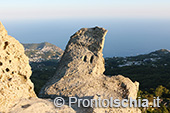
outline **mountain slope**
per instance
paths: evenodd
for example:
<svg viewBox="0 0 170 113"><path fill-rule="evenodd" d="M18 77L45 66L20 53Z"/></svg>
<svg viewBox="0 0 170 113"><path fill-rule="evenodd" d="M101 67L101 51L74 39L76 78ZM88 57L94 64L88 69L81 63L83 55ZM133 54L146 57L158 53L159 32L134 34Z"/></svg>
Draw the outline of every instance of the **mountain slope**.
<svg viewBox="0 0 170 113"><path fill-rule="evenodd" d="M25 49L25 53L29 58L30 63L32 70L32 74L31 79L35 85L35 91L36 93L39 92L40 89L54 74L58 64L58 62L60 59L63 53L63 50L56 46L47 42L42 42L44 43L40 43L34 44L36 43L28 44L23 44L23 45Z"/></svg>
<svg viewBox="0 0 170 113"><path fill-rule="evenodd" d="M162 65L162 66L166 65L165 66L169 64L170 66L170 62L167 62L167 60L170 60L170 51L165 49L162 49L155 51L148 54L141 55L128 57L118 57L108 58L104 59L106 60L106 66L112 68L120 67L131 66L140 66L144 65L155 67Z"/></svg>
<svg viewBox="0 0 170 113"><path fill-rule="evenodd" d="M44 43L30 44L23 44L23 45L25 49L25 53L29 58L30 62L40 62L50 60L59 60L63 53L63 50L56 46L47 42L42 42Z"/></svg>
<svg viewBox="0 0 170 113"><path fill-rule="evenodd" d="M106 69L105 74L108 75L114 75L121 74L126 76L130 78L134 81L136 80L141 83L140 88L140 89L144 89L155 88L159 86L157 85L161 85L165 86L170 89L170 54L169 50L163 49L149 53L149 54L135 56L129 57L120 57L106 58L105 61L106 62L105 65Z"/></svg>
<svg viewBox="0 0 170 113"><path fill-rule="evenodd" d="M124 76L129 78L134 81L138 81L140 84L140 91L138 92L138 96L143 98L147 98L151 100L153 100L153 96L159 96L163 101L161 102L161 106L158 110L159 112L163 112L159 110L164 110L167 109L170 111L170 79L170 51L165 49L162 49L155 51L148 54L141 55L128 57L121 57L105 58L105 70L106 68L105 74L109 76L120 75L118 74L124 75ZM56 73L56 70L58 66L58 61L60 60L56 59L61 57L63 52L61 49L56 49L55 47L57 46L47 43L43 43L39 44L24 44L26 51L26 53L30 59L30 64L32 68L32 74L31 79L33 82L35 86L35 92L38 94L43 85ZM54 53L54 55L56 51L56 57L54 57L54 59L47 57L50 55L47 53ZM38 55L42 58L44 58L43 60L39 58L38 59ZM46 48L51 48L49 49L44 49ZM43 53L41 54L37 54L39 53ZM150 110L153 111L153 109Z"/></svg>

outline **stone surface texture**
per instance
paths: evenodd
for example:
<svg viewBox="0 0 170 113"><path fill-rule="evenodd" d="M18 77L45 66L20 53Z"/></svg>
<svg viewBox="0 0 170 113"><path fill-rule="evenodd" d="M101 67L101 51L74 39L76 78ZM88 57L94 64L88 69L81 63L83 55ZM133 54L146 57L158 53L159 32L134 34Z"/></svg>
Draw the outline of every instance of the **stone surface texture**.
<svg viewBox="0 0 170 113"><path fill-rule="evenodd" d="M3 111L5 112L7 108L11 107L13 105L21 98L25 98L36 97L36 96L33 89L34 89L34 87L32 83L29 78L30 78L32 71L31 73L31 68L27 57L24 53L24 49L22 45L17 40L10 36L9 37L8 33L0 21L0 109L1 113Z"/></svg>
<svg viewBox="0 0 170 113"><path fill-rule="evenodd" d="M103 74L105 70L104 64L105 65L103 56L102 52L104 45L105 36L108 31L103 28L96 27L92 28L83 28L81 29L73 35L71 37L67 45L64 53L62 57L55 75L52 79L50 79L42 89L39 95L41 97L48 98L46 97L54 98L57 96L61 96L66 98L68 97L75 96L79 98L89 98L87 99L100 97L103 99L109 99L111 96L115 99L119 99L121 100L125 98L127 99L131 97L136 100L139 83L137 82L133 82L128 78L126 78L120 75L110 77ZM111 113L140 113L141 111L136 108L76 108L76 106L71 106L79 113L106 113L104 112Z"/></svg>
<svg viewBox="0 0 170 113"><path fill-rule="evenodd" d="M126 78L121 75L109 77L104 75L103 72L105 71L104 64L104 60L102 52L104 45L104 39L107 32L104 28L96 27L94 28L83 28L74 34L70 39L63 55L56 73L52 79L48 81L46 85L42 89L40 93L40 97L47 97L54 98L58 96L62 96L66 99L69 97L74 96L78 98L87 99L98 99L99 97L102 99L109 99L111 96L114 99L122 99L132 97L134 100L137 96L139 84L138 82L133 83L130 79ZM111 107L103 108L89 108L77 107L77 104L72 105L72 108L68 106L68 100L65 105L60 108L56 108L53 104L53 100L49 99L39 99L34 92L34 87L30 79L31 73L31 69L29 65L29 61L24 53L24 49L22 45L16 40L8 34L1 22L0 23L0 113L8 112L13 113L140 113L141 111L136 108L109 108Z"/></svg>
<svg viewBox="0 0 170 113"><path fill-rule="evenodd" d="M8 111L11 113L77 113L74 110L66 105L65 105L60 108L56 108L53 104L53 100L47 99L31 98L29 99L22 99L13 107Z"/></svg>
<svg viewBox="0 0 170 113"><path fill-rule="evenodd" d="M49 99L41 99L37 98L37 97L33 89L34 89L33 83L31 82L30 77L32 72L29 63L28 58L24 53L24 47L17 40L10 36L9 37L8 33L0 21L0 113L76 113L75 110L74 110L66 105L65 105L60 108L56 108L53 103L53 100Z"/></svg>

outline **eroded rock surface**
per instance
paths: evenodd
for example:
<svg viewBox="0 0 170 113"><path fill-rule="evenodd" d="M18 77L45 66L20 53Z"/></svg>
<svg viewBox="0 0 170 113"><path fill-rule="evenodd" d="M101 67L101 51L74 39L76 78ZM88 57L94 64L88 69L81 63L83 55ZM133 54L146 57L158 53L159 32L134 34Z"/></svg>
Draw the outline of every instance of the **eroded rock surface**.
<svg viewBox="0 0 170 113"><path fill-rule="evenodd" d="M30 67L28 59L24 53L24 49L22 45L16 40L12 37L7 34L7 32L1 22L0 23L0 112L5 112L8 108L12 106L21 98L25 98L36 97L36 96L33 89L35 88L30 80L31 73L31 67Z"/></svg>
<svg viewBox="0 0 170 113"><path fill-rule="evenodd" d="M96 97L96 95L101 97L103 99L108 99L111 97L122 100L122 99L126 98L126 99L131 97L136 100L139 83L137 82L133 83L131 80L120 75L119 76L115 76L109 77L104 75L103 73L105 70L104 65L104 61L102 52L104 45L105 36L107 32L108 31L103 28L97 27L93 28L83 28L81 29L72 36L71 37L69 42L68 43L64 53L62 57L58 68L53 78L49 81L47 83L42 89L39 95L41 97L46 97L55 98L56 96L69 97L75 96L79 98L83 98L85 97L92 98ZM131 112L136 113L141 111L135 108L116 108L102 108L98 109L96 108L92 109L88 108L85 109L81 108L76 108L74 105L73 108L78 112L83 113L99 113L99 112L103 113L108 112L113 113L120 113L120 112L124 113Z"/></svg>
<svg viewBox="0 0 170 113"><path fill-rule="evenodd" d="M35 98L32 98L28 99L22 99L14 106L8 111L11 113L76 113L73 109L66 105L62 106L61 108L57 108L53 105L53 101L49 99L41 99Z"/></svg>
<svg viewBox="0 0 170 113"><path fill-rule="evenodd" d="M31 68L29 64L28 58L24 53L24 49L22 45L15 39L7 34L7 32L1 22L0 23L0 113L51 113L76 113L73 109L65 105L60 108L56 108L53 103L53 100L47 99L39 99L35 94L33 89L34 89L33 85L30 79L31 73Z"/></svg>

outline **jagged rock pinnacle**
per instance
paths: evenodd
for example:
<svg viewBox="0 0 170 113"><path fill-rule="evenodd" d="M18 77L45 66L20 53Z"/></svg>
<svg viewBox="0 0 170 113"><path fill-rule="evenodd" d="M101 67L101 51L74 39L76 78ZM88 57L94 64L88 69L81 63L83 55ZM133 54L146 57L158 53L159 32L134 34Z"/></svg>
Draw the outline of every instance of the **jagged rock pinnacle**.
<svg viewBox="0 0 170 113"><path fill-rule="evenodd" d="M139 83L137 82L133 83L131 80L120 75L119 76L115 76L109 77L104 75L103 72L105 71L104 64L104 60L102 52L104 45L105 36L107 32L104 28L96 27L93 28L83 28L81 29L73 35L71 37L67 45L64 53L62 57L57 70L56 73L52 79L50 79L42 89L39 95L41 97L46 97L55 98L56 96L71 97L86 98L84 97L92 98L96 98L96 96L99 96L104 99L108 99L108 98L112 97L115 99L122 99L131 97L136 100ZM81 109L79 109L81 113L92 112L98 112L100 111L102 113L108 111L112 111L116 113L121 112L125 112L129 111L137 113L141 111L135 108L129 109L131 108L118 108L120 109L110 108L102 109L103 111L94 108L93 110L86 109L84 112L82 107Z"/></svg>
<svg viewBox="0 0 170 113"><path fill-rule="evenodd" d="M1 36L3 36L7 35L7 31L6 30L0 20L0 32Z"/></svg>

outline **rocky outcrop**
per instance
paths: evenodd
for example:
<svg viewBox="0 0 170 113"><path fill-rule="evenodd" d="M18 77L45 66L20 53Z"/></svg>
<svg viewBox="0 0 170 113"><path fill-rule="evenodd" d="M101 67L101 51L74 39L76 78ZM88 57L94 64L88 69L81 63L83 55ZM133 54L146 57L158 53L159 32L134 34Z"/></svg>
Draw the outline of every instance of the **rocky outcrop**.
<svg viewBox="0 0 170 113"><path fill-rule="evenodd" d="M69 42L68 43L64 53L62 57L55 75L54 76L42 89L39 95L41 97L46 97L55 98L56 96L69 97L75 96L79 98L83 98L88 97L89 100L89 98L100 97L103 99L108 99L111 97L122 100L122 99L131 97L136 100L138 88L139 85L138 82L133 83L131 80L120 75L119 76L115 76L109 77L104 75L103 73L105 70L104 65L104 61L102 52L104 45L105 36L107 32L108 31L103 28L97 27L94 28L83 28L81 29L72 36L71 37ZM123 113L132 112L136 113L141 111L140 110L133 108L99 108L101 109L93 108L94 109L86 108L85 110L82 108L76 108L75 106L71 106L78 112L91 113L91 112L98 113L111 112L118 113L122 112Z"/></svg>
<svg viewBox="0 0 170 113"><path fill-rule="evenodd" d="M55 76L43 87L40 93L40 97L49 97L53 98L57 96L62 96L66 98L68 97L75 96L78 98L96 99L99 97L102 99L109 99L111 96L114 99L122 99L131 97L135 99L137 97L138 85L139 85L136 81L134 84L131 80L120 75L111 77L106 76L102 73L105 71L104 65L104 61L102 51L104 44L104 38L107 32L108 31L102 28L96 27L94 28L84 28L80 30L72 36L68 44L60 62L59 67L57 71ZM44 113L48 112L53 113L76 113L102 113L106 112L113 113L123 113L132 112L136 113L141 111L134 108L109 108L111 107L103 108L89 108L77 107L76 103L71 108L67 106L67 100L65 105L60 108L56 108L53 104L53 100L39 99L35 94L33 89L33 85L30 79L31 74L31 70L28 59L25 55L23 46L16 40L12 37L8 35L2 23L0 23L0 112L23 113Z"/></svg>
<svg viewBox="0 0 170 113"><path fill-rule="evenodd" d="M7 32L1 22L0 23L0 112L6 111L6 109L16 104L19 99L24 98L36 97L36 96L33 89L35 88L30 80L31 73L31 66L30 68L28 59L24 53L24 49L22 45L16 40L12 37L7 34Z"/></svg>
<svg viewBox="0 0 170 113"><path fill-rule="evenodd" d="M0 23L0 113L8 112L13 113L65 113L63 112L70 113L75 113L75 111L71 108L66 105L60 108L56 108L53 104L53 100L38 99L34 92L34 88L32 83L30 79L31 73L31 69L29 65L28 58L24 53L24 49L22 45L16 40L12 37L7 34L7 32L1 22Z"/></svg>

